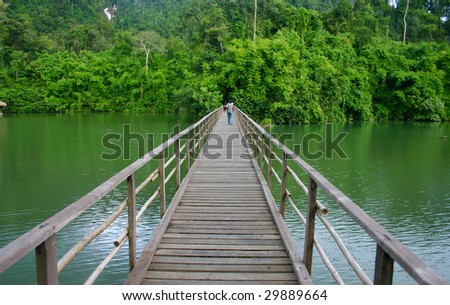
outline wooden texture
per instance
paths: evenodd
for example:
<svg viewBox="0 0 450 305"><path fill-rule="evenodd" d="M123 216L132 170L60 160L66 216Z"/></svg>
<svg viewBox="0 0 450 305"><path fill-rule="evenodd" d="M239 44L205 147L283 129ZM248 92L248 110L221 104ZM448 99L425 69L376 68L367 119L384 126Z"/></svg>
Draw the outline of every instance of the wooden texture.
<svg viewBox="0 0 450 305"><path fill-rule="evenodd" d="M369 234L376 244L380 247L414 279L420 284L447 284L444 278L437 273L398 240L390 233L366 213L356 204L310 165L281 143L265 130L245 114L237 110L242 118L251 123L263 137L267 138L270 142L270 151L272 151L272 144L288 156L288 159L302 169L310 178L314 180L318 188L322 189L368 234ZM271 184L270 167L268 181L270 187ZM270 163L273 158L269 158Z"/></svg>
<svg viewBox="0 0 450 305"><path fill-rule="evenodd" d="M57 260L56 255L56 235L53 235L37 247L35 251L36 261L36 269L37 285L54 285L58 284Z"/></svg>
<svg viewBox="0 0 450 305"><path fill-rule="evenodd" d="M379 285L392 285L393 281L394 260L379 246L377 246L376 253L375 271L374 278L374 284Z"/></svg>
<svg viewBox="0 0 450 305"><path fill-rule="evenodd" d="M139 261L125 284L296 284L300 283L290 256L292 251L287 249L284 239L280 236L280 229L273 217L273 208L269 207L266 196L248 150L242 143L236 122L230 127L226 122L226 115L223 115L206 144L201 155L194 163L189 174L172 201L162 223L156 230ZM284 234L288 231L283 228Z"/></svg>
<svg viewBox="0 0 450 305"><path fill-rule="evenodd" d="M312 267L313 244L314 242L315 220L317 206L317 184L311 177L309 182L308 199L308 212L306 222L306 227L304 247L304 261L308 271L311 275Z"/></svg>
<svg viewBox="0 0 450 305"><path fill-rule="evenodd" d="M54 234L56 234L73 220L89 208L124 181L131 175L141 168L158 155L166 148L171 146L176 141L187 136L192 130L205 121L215 117L222 110L219 108L206 116L199 121L179 133L140 158L122 170L93 190L53 216L21 236L6 246L0 249L0 273L6 270L27 254L32 251Z"/></svg>
<svg viewBox="0 0 450 305"><path fill-rule="evenodd" d="M136 201L135 184L135 180L134 175L130 175L127 179L127 191L128 213L128 228L129 250L129 265L131 271L133 269L136 262Z"/></svg>

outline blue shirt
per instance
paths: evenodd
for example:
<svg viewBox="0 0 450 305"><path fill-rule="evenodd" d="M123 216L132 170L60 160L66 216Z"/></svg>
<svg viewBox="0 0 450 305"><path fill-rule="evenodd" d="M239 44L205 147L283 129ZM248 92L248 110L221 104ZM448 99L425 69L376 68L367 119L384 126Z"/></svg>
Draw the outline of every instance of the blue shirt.
<svg viewBox="0 0 450 305"><path fill-rule="evenodd" d="M232 113L233 109L232 111L233 107L233 103L228 103L227 106L228 110L227 111L228 113Z"/></svg>

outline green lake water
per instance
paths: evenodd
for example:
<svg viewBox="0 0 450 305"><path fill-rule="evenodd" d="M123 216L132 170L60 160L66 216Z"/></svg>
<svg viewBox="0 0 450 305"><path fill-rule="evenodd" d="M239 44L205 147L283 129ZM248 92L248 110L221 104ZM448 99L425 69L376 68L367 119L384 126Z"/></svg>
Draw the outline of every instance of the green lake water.
<svg viewBox="0 0 450 305"><path fill-rule="evenodd" d="M341 133L347 133L335 150L330 152L321 138L327 138L325 125L273 127L272 132L287 138L285 145L292 146L306 143L304 139L313 139L298 149L306 160L423 260L450 282L450 142L441 136L450 136L450 123L353 123L333 125L332 140ZM140 114L98 114L94 115L6 115L0 118L0 247L4 246L85 194L139 157L140 152L161 143L162 135L173 131L175 126L186 127L195 119L183 116ZM372 277L374 260L375 246L369 237L356 226L322 192L319 197L329 210L327 217L332 223L364 270ZM112 248L112 242L122 231L126 223L126 214L95 241L60 274L60 282L64 284L82 284L89 275ZM101 222L124 198L119 188L81 216L58 234L58 252L60 256ZM32 253L0 276L0 284L35 284L34 258ZM318 223L316 235L347 284L359 284L352 271L345 265L331 239ZM127 273L127 248L125 247L95 283L102 284L121 284ZM158 221L159 206L154 205L139 226L138 250L143 248L145 239L150 236ZM127 133L132 135L131 143L120 143L121 156L114 160L105 160L105 155L113 155L112 146L106 147L101 142L107 134L116 134L122 137ZM313 281L319 284L331 284L332 280L315 253L313 267ZM287 214L288 223L296 240L302 246L303 230L289 208ZM414 282L396 266L395 283L408 284ZM289 184L294 198L303 212L305 198Z"/></svg>

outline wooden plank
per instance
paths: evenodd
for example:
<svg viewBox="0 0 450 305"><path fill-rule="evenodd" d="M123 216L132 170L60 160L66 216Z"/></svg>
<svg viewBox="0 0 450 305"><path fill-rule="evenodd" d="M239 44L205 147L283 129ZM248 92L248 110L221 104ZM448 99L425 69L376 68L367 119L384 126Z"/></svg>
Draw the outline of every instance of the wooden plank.
<svg viewBox="0 0 450 305"><path fill-rule="evenodd" d="M289 257L285 251L278 251L256 250L244 250L240 251L236 250L194 250L186 249L188 250L172 249L158 249L156 252L157 255L182 256L207 257Z"/></svg>
<svg viewBox="0 0 450 305"><path fill-rule="evenodd" d="M191 233L208 234L237 234L246 235L252 232L255 234L277 234L279 230L275 229L271 229L273 230L267 229L262 230L256 228L251 231L249 230L251 229L238 229L230 228L226 230L227 229L202 228L204 229L191 229L190 231ZM186 228L169 228L166 232L173 233L182 233L186 232Z"/></svg>
<svg viewBox="0 0 450 305"><path fill-rule="evenodd" d="M200 213L196 214L186 213L177 213L173 215L173 220L188 220L203 221L201 220L210 221L244 221L267 220L271 220L270 214L266 215L262 214L253 215L255 214L246 214L242 215L238 214L224 214L220 215Z"/></svg>
<svg viewBox="0 0 450 305"><path fill-rule="evenodd" d="M169 280L153 279L143 279L142 284L145 285L247 285L250 283L245 280L239 281L241 280L230 280L226 281L214 280L181 280L173 279ZM298 284L297 281L282 281L265 280L261 281L252 281L251 284L254 285L294 285Z"/></svg>
<svg viewBox="0 0 450 305"><path fill-rule="evenodd" d="M164 249L187 250L212 250L217 251L215 250L246 251L284 251L284 245L263 245L257 244L259 245L239 244L225 244L221 243L211 244L190 244L178 243L174 244L160 243L159 245L159 249Z"/></svg>
<svg viewBox="0 0 450 305"><path fill-rule="evenodd" d="M276 273L293 272L292 265L288 264L272 265L273 264L259 265L235 265L213 264L184 264L162 263L155 263L150 266L149 271L163 271L204 272L239 272L252 273L259 272L272 273Z"/></svg>
<svg viewBox="0 0 450 305"><path fill-rule="evenodd" d="M227 238L223 238L219 235L208 235L210 236L214 236L214 239L208 238L199 238L195 239L185 238L167 238L167 234L165 234L163 240L160 242L163 244L180 244L203 245L207 244L216 245L276 245L283 245L279 239L260 239L259 236L255 236L255 239L249 239L244 237L240 238L229 239ZM226 236L225 234L221 236Z"/></svg>
<svg viewBox="0 0 450 305"><path fill-rule="evenodd" d="M248 155L248 150L238 141L227 148L234 150L232 154L225 154L222 160L205 159L203 155L199 156L188 184L178 198L177 209L170 212L170 220L165 225L164 231L160 230L157 245L149 246L154 252L146 258L152 260L147 264L148 268L141 280L141 284L172 284L181 283L185 284L200 283L208 284L221 283L237 283L246 284L250 281L268 284L298 284L288 253L273 219L272 210L267 204L266 195L262 188L251 159L240 159L244 155ZM226 149L208 151L224 154ZM237 134L238 130L233 125L233 134Z"/></svg>
<svg viewBox="0 0 450 305"><path fill-rule="evenodd" d="M234 240L240 241L243 240L249 241L250 240L257 240L262 242L265 240L279 240L281 239L278 234L266 235L259 234L255 235L256 234L234 235L231 234L227 235L205 234L194 234L190 232L185 232L181 233L164 233L164 239L185 239L189 240L200 241L203 239L209 240L213 243L219 237L223 240L232 242Z"/></svg>
<svg viewBox="0 0 450 305"><path fill-rule="evenodd" d="M228 226L230 225L229 221L221 221L217 220L213 223L207 220L174 220L171 224L171 226L184 225L191 225L197 228L201 228L201 225L206 225L208 226L212 225L216 228L221 227L232 229L237 228L247 228L249 227L255 229L259 229L263 230L267 228L272 228L270 227L276 228L275 224L271 221L264 220L262 221L256 221L245 223L240 223L233 227Z"/></svg>
<svg viewBox="0 0 450 305"><path fill-rule="evenodd" d="M244 257L194 257L172 256L165 256L154 255L152 263L158 263L181 264L197 264L206 265L211 264L234 265L262 265L266 264L277 265L282 265L291 264L290 259L287 257L280 258L266 257L250 257L252 258Z"/></svg>
<svg viewBox="0 0 450 305"><path fill-rule="evenodd" d="M194 212L203 213L201 212L209 213L209 211L215 211L218 213L230 213L234 214L247 213L270 213L269 207L263 205L259 206L251 206L249 207L244 205L238 206L230 206L226 207L222 206L194 206L185 204L181 205L181 203L177 210L179 213L184 212Z"/></svg>
<svg viewBox="0 0 450 305"><path fill-rule="evenodd" d="M194 280L237 280L235 279L250 281L259 281L263 280L280 281L296 281L295 274L291 272L281 273L274 273L270 272L264 273L247 273L237 272L233 273L229 272L194 272L158 271L148 271L144 278L149 279L174 279L181 280L185 279Z"/></svg>
<svg viewBox="0 0 450 305"><path fill-rule="evenodd" d="M157 250L157 246L162 238L163 234L168 227L172 216L177 207L181 197L191 178L196 166L196 162L194 162L190 172L188 172L180 187L177 192L174 196L170 205L163 217L159 225L154 232L152 236L146 246L142 252L140 257L135 266L131 271L127 279L124 284L128 285L139 284L142 280L149 265L150 265L152 258Z"/></svg>
<svg viewBox="0 0 450 305"><path fill-rule="evenodd" d="M209 205L213 206L222 205L226 207L239 206L246 206L250 207L252 206L265 207L267 206L264 202L263 198L257 197L259 198L229 198L225 196L217 198L211 198L212 196L205 197L201 198L197 196L192 198L183 198L181 204L185 203L197 205Z"/></svg>
<svg viewBox="0 0 450 305"><path fill-rule="evenodd" d="M222 191L218 190L214 192L203 191L201 192L186 192L184 199L193 199L200 200L205 198L204 195L208 195L209 199L220 199L226 201L233 201L237 200L242 201L244 197L246 200L250 199L254 200L257 199L263 201L265 200L264 193L260 191L253 191L255 192L250 191L246 192L232 191L233 192L227 191Z"/></svg>
<svg viewBox="0 0 450 305"><path fill-rule="evenodd" d="M257 125L254 121L244 114L240 113L245 119L250 121L262 135L270 140L270 146L274 145L283 151L289 158L293 162L303 169L306 174L316 182L319 187L323 190L362 228L379 246L413 278L420 284L448 284L444 279L413 253L389 232L367 214L347 196L310 165L281 143L261 127Z"/></svg>
<svg viewBox="0 0 450 305"><path fill-rule="evenodd" d="M294 269L297 279L300 284L312 284L312 280L304 264L296 246L294 239L293 239L281 214L278 210L270 190L262 174L258 169L257 163L255 159L252 159L252 162L257 174L267 201L268 205L271 210L273 218L277 226L282 239L286 247L287 252L289 256L294 267Z"/></svg>

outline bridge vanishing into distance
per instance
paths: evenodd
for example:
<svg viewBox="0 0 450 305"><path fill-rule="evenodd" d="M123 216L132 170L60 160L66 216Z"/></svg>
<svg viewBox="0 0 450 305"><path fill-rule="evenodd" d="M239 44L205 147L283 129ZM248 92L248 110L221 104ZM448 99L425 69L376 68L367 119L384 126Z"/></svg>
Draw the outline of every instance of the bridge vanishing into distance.
<svg viewBox="0 0 450 305"><path fill-rule="evenodd" d="M34 251L36 258L36 284L58 284L60 272L87 246L114 223L121 214L126 213L128 222L121 235L111 242L111 251L83 284L92 284L123 246L128 245L129 274L123 283L156 285L161 284L203 285L232 284L314 284L311 277L314 248L336 283L345 284L315 236L316 220L320 220L342 253L342 260L346 261L363 284L393 284L394 261L419 284L447 284L443 278L434 271L318 172L236 107L234 125L228 125L223 109L217 109L186 129L180 132L109 179L95 189L0 250L0 272L4 272L27 254ZM326 217L328 210L318 199L317 193L320 188L325 194L371 237L376 249L372 276L368 276L360 266ZM94 230L84 237L65 254L58 255L57 236L60 231L89 208L103 203L101 199L114 190L118 190L123 183L127 183L123 202ZM158 202L161 220L141 252L137 254L137 227L150 206ZM301 244L295 241L284 219L287 204L303 223L304 236ZM294 202L287 181L288 177L305 195L305 202ZM153 182L159 184L155 192L137 203L145 187ZM146 178L137 185L136 172L147 171ZM176 189L175 194L167 194L166 185L173 183ZM306 176L308 181L304 184L299 173ZM154 168L147 170L153 164Z"/></svg>

